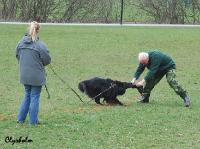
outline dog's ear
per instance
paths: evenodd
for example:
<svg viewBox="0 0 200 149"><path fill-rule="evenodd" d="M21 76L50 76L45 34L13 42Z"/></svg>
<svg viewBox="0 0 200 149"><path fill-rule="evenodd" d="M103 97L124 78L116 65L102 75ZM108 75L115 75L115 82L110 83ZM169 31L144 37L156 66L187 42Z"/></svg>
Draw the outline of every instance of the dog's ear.
<svg viewBox="0 0 200 149"><path fill-rule="evenodd" d="M106 80L107 84L108 82L110 84L115 82L112 80L113 79L108 78Z"/></svg>
<svg viewBox="0 0 200 149"><path fill-rule="evenodd" d="M85 84L82 82L81 81L78 85L78 87L81 92L85 92Z"/></svg>

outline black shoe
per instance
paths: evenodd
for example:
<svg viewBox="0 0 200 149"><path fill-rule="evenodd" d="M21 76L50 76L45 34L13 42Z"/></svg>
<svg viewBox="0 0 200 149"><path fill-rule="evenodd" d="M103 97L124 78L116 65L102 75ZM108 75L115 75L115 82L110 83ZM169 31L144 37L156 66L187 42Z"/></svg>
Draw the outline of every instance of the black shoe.
<svg viewBox="0 0 200 149"><path fill-rule="evenodd" d="M189 107L191 103L190 100L189 96L186 96L184 99L184 105L185 107Z"/></svg>
<svg viewBox="0 0 200 149"><path fill-rule="evenodd" d="M31 126L36 126L44 124L43 123L42 124L39 120L37 123L30 123Z"/></svg>
<svg viewBox="0 0 200 149"><path fill-rule="evenodd" d="M149 101L145 100L140 100L137 102L144 103L149 103Z"/></svg>
<svg viewBox="0 0 200 149"><path fill-rule="evenodd" d="M23 124L25 122L23 121L17 121L18 124Z"/></svg>
<svg viewBox="0 0 200 149"><path fill-rule="evenodd" d="M139 100L140 103L149 103L149 98L150 94L142 94L141 98Z"/></svg>
<svg viewBox="0 0 200 149"><path fill-rule="evenodd" d="M137 87L138 92L141 94L143 93L143 86L138 86L140 87Z"/></svg>

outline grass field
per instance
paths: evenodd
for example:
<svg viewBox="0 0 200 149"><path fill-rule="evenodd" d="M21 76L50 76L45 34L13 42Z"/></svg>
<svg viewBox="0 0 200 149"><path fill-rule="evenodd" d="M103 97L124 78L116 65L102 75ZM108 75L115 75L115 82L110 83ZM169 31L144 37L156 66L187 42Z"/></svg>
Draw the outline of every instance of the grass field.
<svg viewBox="0 0 200 149"><path fill-rule="evenodd" d="M0 148L10 149L8 148L60 149L64 148L75 149L79 148L84 149L167 149L200 149L200 112L199 108L200 104L199 96L200 88L199 78L200 74L200 50L199 46L200 32L199 28L177 28L111 27L49 26L42 26L41 30L40 39L46 42L50 51L52 59L52 65L59 75L78 91L77 86L78 82L95 76L106 77L123 81L130 81L137 66L137 55L139 51L154 49L158 49L172 56L176 62L177 66L177 78L180 82L188 91L192 100L192 108L187 108L183 107L183 102L172 90L168 85L165 78L156 86L151 96L150 104L142 104L136 103L139 95L135 90L128 90L124 96L118 98L128 106L122 107L99 106L91 102L88 104L81 103L72 92L55 77L51 70L47 66L48 79L47 84L51 95L51 99L47 99L47 94L44 88L42 92L39 117L42 124L36 127L30 126L28 123L29 117L23 126L16 123L17 111L23 95L23 87L19 82L18 66L14 50L16 45L26 30L26 26L20 25L0 25L0 86ZM12 136L13 138L26 137L34 141L31 143L16 144L5 143L6 136ZM79 92L85 102L90 100L87 97Z"/></svg>

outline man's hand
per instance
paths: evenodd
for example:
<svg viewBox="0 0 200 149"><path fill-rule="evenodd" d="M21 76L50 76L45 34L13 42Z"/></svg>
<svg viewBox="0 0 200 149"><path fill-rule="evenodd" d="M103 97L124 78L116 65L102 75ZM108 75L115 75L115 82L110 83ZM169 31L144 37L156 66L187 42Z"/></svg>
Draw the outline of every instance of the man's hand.
<svg viewBox="0 0 200 149"><path fill-rule="evenodd" d="M136 78L133 78L131 82L134 86L136 83Z"/></svg>
<svg viewBox="0 0 200 149"><path fill-rule="evenodd" d="M146 83L146 81L144 79L136 83L136 85L137 87L142 86L144 87Z"/></svg>

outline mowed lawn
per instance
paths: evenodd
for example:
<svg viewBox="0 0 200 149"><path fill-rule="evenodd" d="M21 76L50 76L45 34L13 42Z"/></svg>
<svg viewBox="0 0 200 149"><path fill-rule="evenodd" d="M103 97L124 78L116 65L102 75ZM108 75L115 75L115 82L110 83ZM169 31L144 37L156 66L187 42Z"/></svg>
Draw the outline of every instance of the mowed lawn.
<svg viewBox="0 0 200 149"><path fill-rule="evenodd" d="M136 90L129 89L125 94L118 99L128 106L123 107L99 106L92 102L84 104L55 76L49 67L46 68L47 74L47 85L51 95L51 99L47 99L47 94L43 88L41 97L39 117L42 124L36 127L30 126L28 122L29 116L24 125L17 125L16 120L17 112L24 93L23 87L19 82L18 65L15 55L15 48L18 42L26 31L27 25L0 25L0 129L0 148L6 148L62 149L66 148L73 149L145 149L200 149L200 83L199 79L200 73L200 28L129 27L103 27L59 26L41 26L40 39L47 43L52 59L52 65L57 73L80 94L85 102L89 101L88 97L79 92L77 86L79 81L91 78L96 76L106 78L110 78L122 81L130 81L137 66L137 56L138 52L153 49L159 49L165 53L173 57L177 65L177 78L180 82L188 91L192 101L192 108L187 108L183 107L183 102L181 98L174 93L167 83L165 78L155 87L150 100L150 104L141 104L137 102L139 95ZM4 141L7 136L11 136L15 139L20 137L32 139L33 143L16 143L13 145Z"/></svg>

